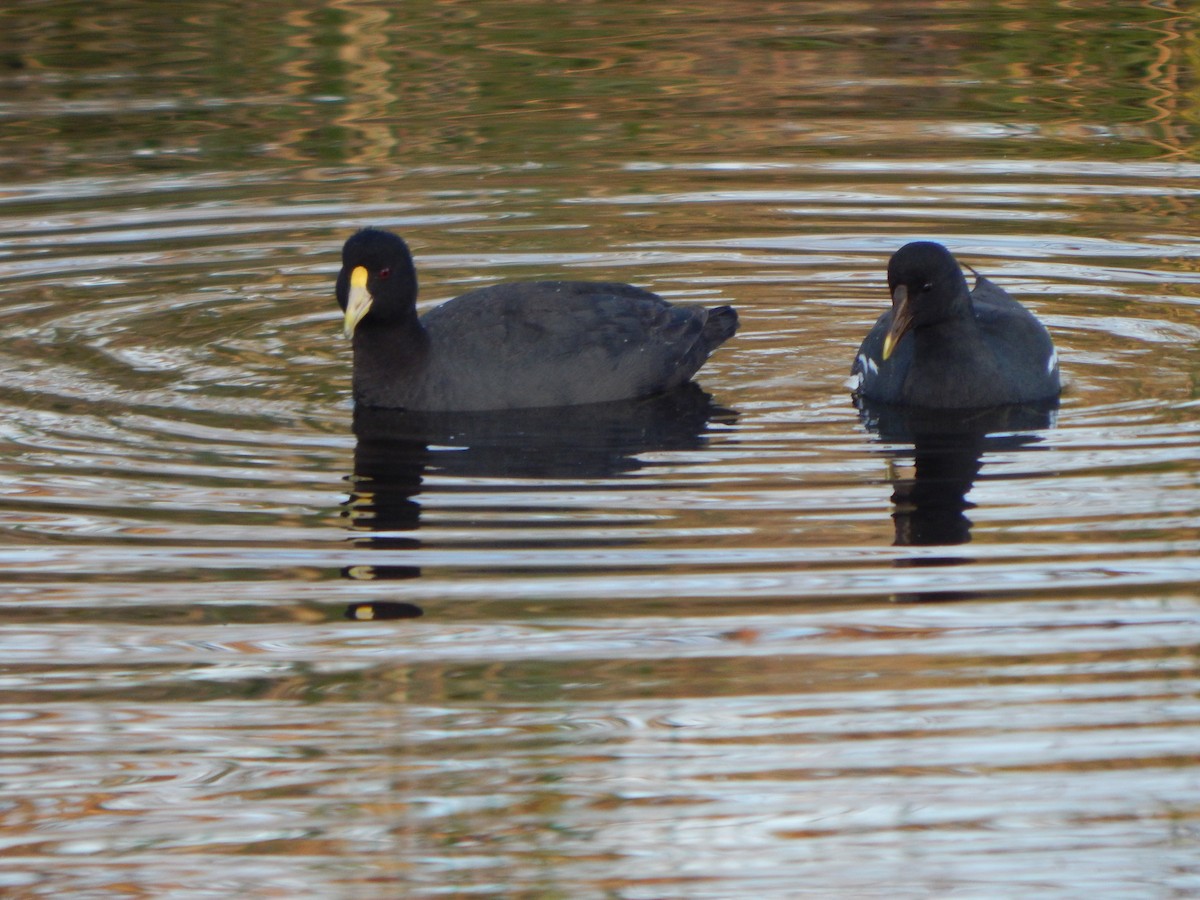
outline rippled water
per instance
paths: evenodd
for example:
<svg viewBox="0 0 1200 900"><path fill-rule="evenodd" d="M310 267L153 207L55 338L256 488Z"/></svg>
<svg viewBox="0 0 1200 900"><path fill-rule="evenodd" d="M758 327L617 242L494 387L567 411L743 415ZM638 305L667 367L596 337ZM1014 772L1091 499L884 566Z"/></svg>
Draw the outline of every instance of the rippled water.
<svg viewBox="0 0 1200 900"><path fill-rule="evenodd" d="M11 46L0 54L0 686L0 891L7 896L449 896L591 897L898 896L1181 897L1200 893L1200 428L1200 242L1193 15L1167 3L971 3L642 6L627 3L234 5L200 1L99 11L73 3L16 2L0 12ZM743 329L702 371L704 392L580 413L424 421L354 412L332 283L343 237L368 222L402 231L415 248L425 304L492 281L559 276L633 281L681 302L735 303ZM1056 413L946 429L859 415L844 386L857 343L888 302L883 269L892 250L913 237L932 237L1029 303L1054 333L1068 387Z"/></svg>

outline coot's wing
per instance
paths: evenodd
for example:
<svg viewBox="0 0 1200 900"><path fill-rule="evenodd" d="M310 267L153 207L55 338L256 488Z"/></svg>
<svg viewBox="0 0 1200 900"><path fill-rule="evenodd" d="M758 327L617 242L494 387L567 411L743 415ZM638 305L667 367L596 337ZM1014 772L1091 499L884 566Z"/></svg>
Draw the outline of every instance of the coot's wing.
<svg viewBox="0 0 1200 900"><path fill-rule="evenodd" d="M465 409L575 405L648 395L681 384L693 375L713 348L701 340L708 312L701 308L671 305L650 292L625 284L576 282L529 282L499 285L470 292L428 312L422 319L431 341L425 392L443 395L425 399L426 405Z"/></svg>
<svg viewBox="0 0 1200 900"><path fill-rule="evenodd" d="M1001 288L982 278L972 295L976 317L984 343L989 349L1006 383L1010 385L1018 400L1022 402L1056 397L1061 388L1057 356L1051 336L1036 316Z"/></svg>

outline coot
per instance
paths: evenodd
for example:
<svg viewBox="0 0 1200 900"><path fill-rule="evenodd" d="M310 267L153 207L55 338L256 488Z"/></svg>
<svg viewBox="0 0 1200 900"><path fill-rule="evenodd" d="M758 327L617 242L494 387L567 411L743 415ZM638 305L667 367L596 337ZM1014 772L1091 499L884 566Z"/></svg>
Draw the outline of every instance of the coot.
<svg viewBox="0 0 1200 900"><path fill-rule="evenodd" d="M675 306L648 291L622 283L561 281L509 283L473 290L419 316L416 310L417 280L411 253L402 238L383 229L365 228L346 240L335 292L344 314L345 334L353 339L353 388L356 401L367 406L432 411L474 411L581 405L654 395L686 383L719 345L735 334L739 318L732 307Z"/></svg>
<svg viewBox="0 0 1200 900"><path fill-rule="evenodd" d="M971 409L1048 400L1057 397L1061 389L1057 355L1047 330L1033 315L1003 289L980 275L971 289L958 262L943 245L922 240L904 245L889 260L888 279L893 305L876 323L863 341L852 367L856 393L865 400L937 409Z"/></svg>

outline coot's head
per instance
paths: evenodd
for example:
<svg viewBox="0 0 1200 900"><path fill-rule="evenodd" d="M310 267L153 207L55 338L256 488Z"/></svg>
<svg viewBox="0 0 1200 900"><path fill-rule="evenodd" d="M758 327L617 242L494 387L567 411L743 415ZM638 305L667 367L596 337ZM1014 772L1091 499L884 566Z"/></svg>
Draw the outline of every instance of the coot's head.
<svg viewBox="0 0 1200 900"><path fill-rule="evenodd" d="M411 253L402 238L390 232L373 228L365 228L352 235L343 246L343 263L336 282L336 298L344 313L344 334L350 338L359 324L366 318L368 325L411 318L415 313L417 281Z"/></svg>
<svg viewBox="0 0 1200 900"><path fill-rule="evenodd" d="M919 241L906 244L893 254L888 264L888 281L893 303L893 316L891 326L885 338L882 354L885 360L891 355L899 341L912 329L970 312L970 292L959 263L945 247L935 242Z"/></svg>

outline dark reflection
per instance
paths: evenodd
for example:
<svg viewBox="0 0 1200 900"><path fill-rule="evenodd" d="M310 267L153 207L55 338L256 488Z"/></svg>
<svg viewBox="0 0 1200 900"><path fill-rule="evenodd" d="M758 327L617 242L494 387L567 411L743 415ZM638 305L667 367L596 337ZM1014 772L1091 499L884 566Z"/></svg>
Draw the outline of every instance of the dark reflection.
<svg viewBox="0 0 1200 900"><path fill-rule="evenodd" d="M1058 402L993 408L988 410L945 412L888 406L859 399L858 405L864 425L890 444L910 444L912 449L902 448L888 451L894 460L913 459L911 476L893 478L894 546L947 546L967 544L971 539L968 513L975 505L966 498L986 461L987 454L1036 447L1042 440L1038 432L1052 426ZM959 565L972 561L964 556L933 557L925 556L897 560L897 566ZM959 595L941 594L906 599L957 599Z"/></svg>
<svg viewBox="0 0 1200 900"><path fill-rule="evenodd" d="M424 615L424 611L418 606L411 603L395 601L374 601L353 603L347 606L344 614L345 618L357 621L373 621L394 620L418 618Z"/></svg>
<svg viewBox="0 0 1200 900"><path fill-rule="evenodd" d="M419 528L421 508L418 498L430 476L469 478L581 481L608 478L634 471L645 465L638 456L650 451L695 449L704 445L710 420L732 421L736 415L715 405L710 396L691 382L675 391L645 399L575 407L479 413L424 413L359 407L353 416L356 439L354 489L345 504L352 531L363 533L359 544L381 549L411 549L420 545L413 533ZM421 576L419 567L398 565L347 566L342 575L357 579L409 579Z"/></svg>

